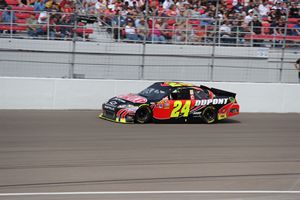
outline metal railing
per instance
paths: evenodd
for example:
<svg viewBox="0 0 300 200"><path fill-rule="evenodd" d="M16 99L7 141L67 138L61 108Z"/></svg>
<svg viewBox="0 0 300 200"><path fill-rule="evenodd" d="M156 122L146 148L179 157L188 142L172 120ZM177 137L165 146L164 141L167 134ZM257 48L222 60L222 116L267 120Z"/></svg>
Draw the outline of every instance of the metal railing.
<svg viewBox="0 0 300 200"><path fill-rule="evenodd" d="M5 15L9 16L9 20L3 21L0 20L0 37L19 38L32 38L33 34L39 36L36 38L51 40L51 39L60 40L86 40L90 34L97 32L98 22L101 23L101 28L107 30L107 32L114 41L121 42L127 42L156 43L206 45L210 46L214 45L219 46L245 46L276 47L282 47L284 43L286 48L300 46L300 36L294 27L288 26L289 22L285 20L284 27L272 27L268 22L264 21L261 23L266 24L258 27L251 23L246 25L243 21L231 20L225 21L221 19L217 20L210 18L160 17L149 17L141 16L133 19L119 15L106 15L102 14L88 15L72 13L50 12L38 12L22 10L0 10L1 16ZM96 37L89 39L89 41L99 42ZM37 33L33 32L34 26L38 29ZM89 19L93 19L90 22L86 23ZM129 23L130 19L134 21ZM87 25L95 24L89 27ZM140 21L144 21L142 25ZM40 19L42 15L43 20Z"/></svg>
<svg viewBox="0 0 300 200"><path fill-rule="evenodd" d="M84 16L77 16L73 13L51 12L44 11L40 12L31 11L27 10L0 10L0 30L0 37L5 38L43 39L50 40L73 40L75 36L75 40L85 40L88 38L89 34L93 32L93 30L87 27L86 23L82 22Z"/></svg>
<svg viewBox="0 0 300 200"><path fill-rule="evenodd" d="M50 77L87 78L150 79L224 81L277 82L295 82L296 73L293 64L298 56L300 45L299 36L294 35L295 29L288 26L281 27L283 35L276 34L277 27L266 26L258 27L251 24L247 25L240 21L231 21L227 22L210 18L184 18L180 17L170 18L147 17L141 16L133 19L134 24L131 28L128 19L117 15L91 15L63 13L46 13L43 22L39 22L40 12L14 10L9 12L11 16L7 22L0 21L0 38L35 39L45 40L43 44L50 45L50 48L41 50L23 49L10 49L4 48L5 40L0 40L3 42L0 57L0 76L20 76L25 75L17 70L19 66L26 69L26 76ZM49 40L61 40L67 42L62 45L69 45L69 48L62 51L59 43L53 43ZM18 15L23 14L23 21L14 19L13 13ZM159 44L168 50L160 52ZM98 39L100 34L104 34L108 37ZM230 31L226 28L226 23L231 26ZM40 66L44 67L37 70L33 66ZM263 34L253 34L259 30ZM85 41L84 50L81 41ZM27 57L18 57L26 53ZM145 20L144 25L138 21ZM137 37L128 36L135 33ZM37 55L44 59L36 59ZM236 47L251 47L245 49ZM125 48L119 51L118 47ZM66 18L70 21L62 21ZM64 66L56 68L52 66ZM180 49L184 49L183 53Z"/></svg>

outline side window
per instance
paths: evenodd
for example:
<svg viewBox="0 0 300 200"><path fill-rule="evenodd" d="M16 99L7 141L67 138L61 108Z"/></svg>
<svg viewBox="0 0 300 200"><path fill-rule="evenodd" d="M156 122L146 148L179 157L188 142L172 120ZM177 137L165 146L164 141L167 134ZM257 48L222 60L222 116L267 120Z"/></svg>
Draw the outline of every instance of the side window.
<svg viewBox="0 0 300 200"><path fill-rule="evenodd" d="M195 97L195 99L199 100L204 99L208 99L209 98L208 93L202 90L196 90L194 91Z"/></svg>
<svg viewBox="0 0 300 200"><path fill-rule="evenodd" d="M173 91L170 96L170 99L173 100L190 100L190 90L188 89L180 89Z"/></svg>

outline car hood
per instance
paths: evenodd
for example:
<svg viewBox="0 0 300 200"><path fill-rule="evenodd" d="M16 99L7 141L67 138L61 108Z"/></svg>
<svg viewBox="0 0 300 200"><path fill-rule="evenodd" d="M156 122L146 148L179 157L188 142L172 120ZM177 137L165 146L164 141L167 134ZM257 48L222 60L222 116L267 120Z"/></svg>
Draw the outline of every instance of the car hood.
<svg viewBox="0 0 300 200"><path fill-rule="evenodd" d="M121 95L117 96L110 99L106 104L106 106L108 106L114 108L118 107L120 105L132 105L136 106L147 103L148 101L145 97L139 96L140 95L129 93L131 94Z"/></svg>

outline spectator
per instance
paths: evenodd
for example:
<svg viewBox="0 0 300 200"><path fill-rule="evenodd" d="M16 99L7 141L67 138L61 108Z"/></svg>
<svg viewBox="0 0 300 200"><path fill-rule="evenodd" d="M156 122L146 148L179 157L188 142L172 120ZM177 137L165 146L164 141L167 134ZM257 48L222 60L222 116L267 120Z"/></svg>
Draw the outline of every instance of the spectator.
<svg viewBox="0 0 300 200"><path fill-rule="evenodd" d="M214 23L213 16L212 12L209 11L201 15L200 19L201 19L200 25L203 26L207 26L212 25L213 21Z"/></svg>
<svg viewBox="0 0 300 200"><path fill-rule="evenodd" d="M249 10L253 10L253 9L255 5L253 1L254 0L250 0L247 6L243 8L245 9L244 10L247 14Z"/></svg>
<svg viewBox="0 0 300 200"><path fill-rule="evenodd" d="M254 13L253 9L251 9L248 11L248 15L245 17L244 21L247 25L248 24L252 21L253 17L253 11Z"/></svg>
<svg viewBox="0 0 300 200"><path fill-rule="evenodd" d="M267 3L267 0L263 0L263 1L259 6L259 8L258 6L260 16L265 17L267 16L270 11L269 6Z"/></svg>
<svg viewBox="0 0 300 200"><path fill-rule="evenodd" d="M9 7L5 8L4 12L2 14L2 20L3 24L10 24L15 22L16 20L15 12L11 10L13 9L12 8L11 6L7 6Z"/></svg>
<svg viewBox="0 0 300 200"><path fill-rule="evenodd" d="M65 38L63 39L70 38L72 35L72 28L73 26L70 16L64 16L59 23L60 27L60 30L61 38Z"/></svg>
<svg viewBox="0 0 300 200"><path fill-rule="evenodd" d="M231 29L229 21L225 20L227 21L224 21L222 25L220 27L219 32L220 30L221 42L228 43L230 42L231 38L230 39L231 33Z"/></svg>
<svg viewBox="0 0 300 200"><path fill-rule="evenodd" d="M41 11L38 17L38 23L41 24L47 24L48 22L48 18L49 16L47 11L43 11L42 13Z"/></svg>
<svg viewBox="0 0 300 200"><path fill-rule="evenodd" d="M6 8L8 4L7 4L6 0L0 0L0 9L5 9Z"/></svg>
<svg viewBox="0 0 300 200"><path fill-rule="evenodd" d="M262 28L262 23L258 20L258 16L255 15L253 18L253 20L247 25L249 26L251 31L252 31L252 34L258 34L256 35L263 34L264 34Z"/></svg>
<svg viewBox="0 0 300 200"><path fill-rule="evenodd" d="M297 24L295 24L293 28L294 28L293 31L293 35L298 36L300 36L300 19L299 21L298 19Z"/></svg>
<svg viewBox="0 0 300 200"><path fill-rule="evenodd" d="M42 25L38 23L38 22L35 17L35 15L30 15L30 18L28 18L26 23L27 23L28 27L27 25L27 34L31 37L35 37L33 38L40 36L38 35L42 35L44 33L42 29Z"/></svg>
<svg viewBox="0 0 300 200"><path fill-rule="evenodd" d="M175 30L175 34L174 36L175 42L185 42L187 40L186 35L187 37L186 32L186 23L182 22L181 24L178 24Z"/></svg>
<svg viewBox="0 0 300 200"><path fill-rule="evenodd" d="M292 7L291 7L289 12L290 14L290 16L288 17L293 18L299 18L300 16L300 12L299 8L298 8L296 3L292 3Z"/></svg>
<svg viewBox="0 0 300 200"><path fill-rule="evenodd" d="M140 40L145 40L147 37L147 29L146 24L144 19L142 18L139 22L137 26L137 34Z"/></svg>
<svg viewBox="0 0 300 200"><path fill-rule="evenodd" d="M103 0L98 0L95 4L95 8L98 14L100 14L100 15L104 13L107 7L106 6L106 2Z"/></svg>
<svg viewBox="0 0 300 200"><path fill-rule="evenodd" d="M162 19L157 19L157 23L154 23L154 27L151 30L151 32L149 40L151 40L153 42L164 42L162 43L166 42L166 39L164 35L163 24L163 23Z"/></svg>
<svg viewBox="0 0 300 200"><path fill-rule="evenodd" d="M166 16L169 17L175 17L177 14L176 8L175 4L171 4L169 8L166 13Z"/></svg>
<svg viewBox="0 0 300 200"><path fill-rule="evenodd" d="M193 7L193 11L192 9L191 14L192 18L200 18L201 14L200 16L200 12L199 9L197 5L194 5Z"/></svg>
<svg viewBox="0 0 300 200"><path fill-rule="evenodd" d="M18 5L19 7L28 6L30 5L30 1L28 0L18 0Z"/></svg>
<svg viewBox="0 0 300 200"><path fill-rule="evenodd" d="M34 4L34 11L39 12L46 10L45 9L45 4L44 0L37 0Z"/></svg>
<svg viewBox="0 0 300 200"><path fill-rule="evenodd" d="M258 19L261 20L262 19L262 15L260 13L259 7L256 3L253 9L253 15L259 16L258 17Z"/></svg>
<svg viewBox="0 0 300 200"><path fill-rule="evenodd" d="M300 58L299 58L294 65L296 69L298 72L298 80L300 84Z"/></svg>
<svg viewBox="0 0 300 200"><path fill-rule="evenodd" d="M258 20L258 16L255 15L253 18L253 20L247 25L251 28L250 29L251 34L258 35L262 34L263 35L264 35L262 23ZM254 41L253 39L253 46L261 46L261 45L263 41L264 40L259 40L255 39Z"/></svg>
<svg viewBox="0 0 300 200"><path fill-rule="evenodd" d="M272 8L268 16L268 20L270 24L271 23L277 20L278 19L278 15L276 14L276 10Z"/></svg>
<svg viewBox="0 0 300 200"><path fill-rule="evenodd" d="M186 10L184 8L180 8L180 10L178 14L176 15L176 19L177 23L180 23L178 24L185 22L186 22L187 18L186 14L185 13Z"/></svg>
<svg viewBox="0 0 300 200"><path fill-rule="evenodd" d="M244 39L243 38L245 35L245 30L241 23L241 21L235 20L234 20L232 24L231 33L232 40L235 44L235 42L242 43L244 43Z"/></svg>
<svg viewBox="0 0 300 200"><path fill-rule="evenodd" d="M134 27L133 22L131 19L130 22L129 20L125 28L126 39L127 38L129 40L134 41L138 41L139 39L138 35L137 34L136 28Z"/></svg>
<svg viewBox="0 0 300 200"><path fill-rule="evenodd" d="M274 25L274 23L270 26L272 26L274 31L273 34L276 35L284 35L285 25L283 21L283 19L279 19Z"/></svg>
<svg viewBox="0 0 300 200"><path fill-rule="evenodd" d="M174 4L173 0L165 0L163 4L163 9L168 10L172 4Z"/></svg>

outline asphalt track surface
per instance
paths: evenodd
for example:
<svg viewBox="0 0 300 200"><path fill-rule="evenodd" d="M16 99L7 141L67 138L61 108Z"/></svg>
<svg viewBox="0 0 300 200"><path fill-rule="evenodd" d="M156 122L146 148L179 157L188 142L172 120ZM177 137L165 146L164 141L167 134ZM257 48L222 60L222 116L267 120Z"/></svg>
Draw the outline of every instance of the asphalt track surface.
<svg viewBox="0 0 300 200"><path fill-rule="evenodd" d="M245 190L300 191L300 114L242 114L224 122L210 125L202 124L118 124L97 118L98 111L22 111L0 110L0 194L0 200L24 200L66 199L70 200L85 199L125 200L150 199L195 199L272 200L300 200L300 194L145 194L75 194L61 195L7 196L1 196L5 193L69 192L102 191L164 191Z"/></svg>

